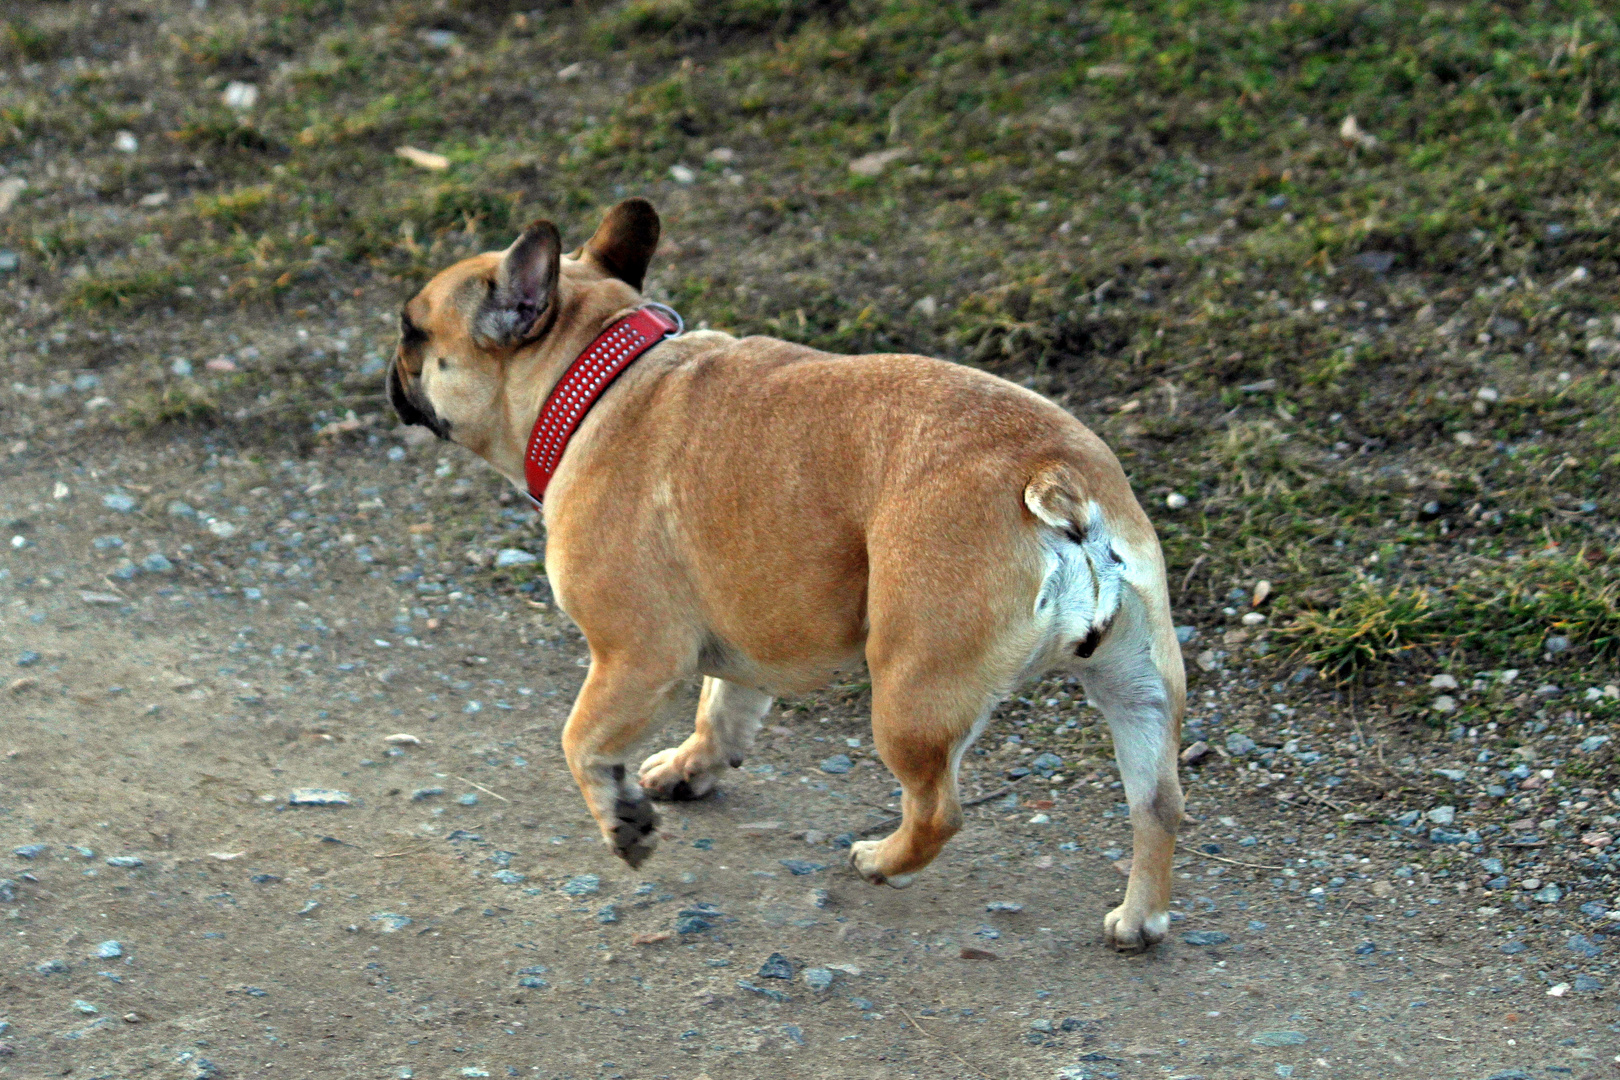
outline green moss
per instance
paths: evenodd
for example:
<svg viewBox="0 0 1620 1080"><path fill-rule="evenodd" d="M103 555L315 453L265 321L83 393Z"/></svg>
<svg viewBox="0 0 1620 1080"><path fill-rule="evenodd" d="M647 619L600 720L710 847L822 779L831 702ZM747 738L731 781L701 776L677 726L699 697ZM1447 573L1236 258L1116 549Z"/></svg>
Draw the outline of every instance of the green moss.
<svg viewBox="0 0 1620 1080"><path fill-rule="evenodd" d="M189 274L177 269L150 269L89 276L74 283L67 294L69 304L90 308L116 308L127 309L176 302L181 296L180 290L186 286Z"/></svg>

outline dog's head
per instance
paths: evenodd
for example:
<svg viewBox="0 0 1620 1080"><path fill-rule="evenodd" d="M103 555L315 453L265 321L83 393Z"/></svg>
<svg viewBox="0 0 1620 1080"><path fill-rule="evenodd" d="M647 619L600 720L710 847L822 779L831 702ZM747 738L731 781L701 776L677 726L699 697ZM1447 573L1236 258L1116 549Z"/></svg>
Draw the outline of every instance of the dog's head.
<svg viewBox="0 0 1620 1080"><path fill-rule="evenodd" d="M502 466L503 448L516 439L519 458L538 400L523 414L526 397L507 392L514 373L525 378L542 375L550 367L549 346L564 347L584 329L583 347L598 329L592 321L635 304L660 233L660 219L648 201L636 197L611 208L590 240L579 250L564 256L557 227L549 221L535 221L503 252L484 253L458 262L437 274L401 311L399 346L387 378L387 394L402 423L425 426L443 439L454 441Z"/></svg>

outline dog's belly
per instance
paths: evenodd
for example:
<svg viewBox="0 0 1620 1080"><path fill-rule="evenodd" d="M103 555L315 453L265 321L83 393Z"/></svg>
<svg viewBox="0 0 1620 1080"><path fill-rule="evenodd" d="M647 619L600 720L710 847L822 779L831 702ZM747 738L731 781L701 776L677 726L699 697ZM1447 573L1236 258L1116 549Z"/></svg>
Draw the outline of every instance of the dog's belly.
<svg viewBox="0 0 1620 1080"><path fill-rule="evenodd" d="M840 673L864 668L864 661L859 647L824 654L794 658L778 657L770 661L759 660L711 633L706 635L698 657L698 673L757 689L773 696L811 691L826 685Z"/></svg>

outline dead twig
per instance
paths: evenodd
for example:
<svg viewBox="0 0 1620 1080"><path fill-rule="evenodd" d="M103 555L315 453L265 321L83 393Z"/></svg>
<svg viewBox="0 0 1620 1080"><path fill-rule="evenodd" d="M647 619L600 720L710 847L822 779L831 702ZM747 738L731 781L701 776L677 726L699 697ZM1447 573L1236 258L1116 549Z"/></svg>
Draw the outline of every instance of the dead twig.
<svg viewBox="0 0 1620 1080"><path fill-rule="evenodd" d="M996 791L967 800L961 804L963 808L973 807L1013 792L1013 785L1010 784ZM901 815L893 815L863 828L856 835L864 835L890 828L904 820Z"/></svg>
<svg viewBox="0 0 1620 1080"><path fill-rule="evenodd" d="M1196 858L1209 859L1233 865L1250 868L1274 870L1288 869L1287 867L1264 864L1256 864L1244 862L1212 854L1199 852Z"/></svg>
<svg viewBox="0 0 1620 1080"><path fill-rule="evenodd" d="M996 1080L993 1076L973 1064L959 1054L936 1034L927 1030L906 1010L901 1006L896 1004L895 1008L905 1016L918 1031L936 1042L948 1053L963 1065L987 1080Z"/></svg>
<svg viewBox="0 0 1620 1080"><path fill-rule="evenodd" d="M1317 803L1343 813L1345 809L1342 805L1304 790L1292 793L1293 798L1287 799L1278 798L1278 801L1287 803L1302 799Z"/></svg>
<svg viewBox="0 0 1620 1080"><path fill-rule="evenodd" d="M1207 554L1200 554L1195 560L1185 575L1182 582L1179 595L1185 595L1193 577L1207 559Z"/></svg>
<svg viewBox="0 0 1620 1080"><path fill-rule="evenodd" d="M504 802L510 803L512 801L490 789L467 778L456 776L453 778L468 784L497 798Z"/></svg>

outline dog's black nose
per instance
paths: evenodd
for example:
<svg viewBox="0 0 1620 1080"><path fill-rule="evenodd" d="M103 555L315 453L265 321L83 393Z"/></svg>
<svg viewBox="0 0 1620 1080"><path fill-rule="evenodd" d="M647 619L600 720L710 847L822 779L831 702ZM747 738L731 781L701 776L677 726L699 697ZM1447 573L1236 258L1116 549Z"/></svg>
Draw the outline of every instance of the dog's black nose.
<svg viewBox="0 0 1620 1080"><path fill-rule="evenodd" d="M431 404L422 398L419 382L401 377L398 363L390 366L386 380L387 396L400 421L405 424L426 427L442 440L450 440L450 424L436 413Z"/></svg>

